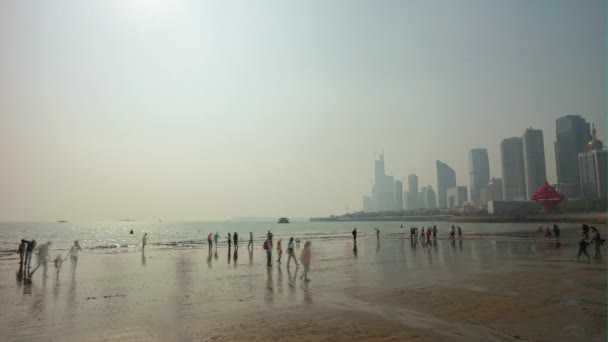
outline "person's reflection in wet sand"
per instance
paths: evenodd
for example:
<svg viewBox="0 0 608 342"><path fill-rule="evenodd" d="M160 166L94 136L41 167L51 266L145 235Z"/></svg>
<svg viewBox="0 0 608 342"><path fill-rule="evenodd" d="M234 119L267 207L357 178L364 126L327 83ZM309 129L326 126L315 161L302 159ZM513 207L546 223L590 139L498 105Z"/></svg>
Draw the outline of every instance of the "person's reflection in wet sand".
<svg viewBox="0 0 608 342"><path fill-rule="evenodd" d="M308 303L312 303L313 302L312 297L312 293L309 288L309 283L305 281L303 283L302 281L302 286L304 294L304 301Z"/></svg>
<svg viewBox="0 0 608 342"><path fill-rule="evenodd" d="M268 302L273 302L274 300L274 287L273 289L272 267L267 267L267 276L266 289L265 300Z"/></svg>
<svg viewBox="0 0 608 342"><path fill-rule="evenodd" d="M212 249L210 248L208 252L207 262L208 268L212 268Z"/></svg>
<svg viewBox="0 0 608 342"><path fill-rule="evenodd" d="M249 264L250 266L253 265L253 247L249 248L248 247L249 260Z"/></svg>
<svg viewBox="0 0 608 342"><path fill-rule="evenodd" d="M282 293L283 292L282 279L282 269L280 264L278 264L277 271L277 278L276 285L278 293Z"/></svg>
<svg viewBox="0 0 608 342"><path fill-rule="evenodd" d="M214 259L217 260L218 260L218 257L217 246L214 253Z"/></svg>
<svg viewBox="0 0 608 342"><path fill-rule="evenodd" d="M23 263L20 263L20 266L16 274L16 278L20 285L24 278L24 270Z"/></svg>
<svg viewBox="0 0 608 342"><path fill-rule="evenodd" d="M76 292L76 281L74 276L73 275L70 279L70 283L67 294L66 299L66 310L68 314L71 314L68 316L73 316L75 313L77 309Z"/></svg>
<svg viewBox="0 0 608 342"><path fill-rule="evenodd" d="M455 247L455 241L454 239L450 239L450 243L454 251Z"/></svg>
<svg viewBox="0 0 608 342"><path fill-rule="evenodd" d="M432 265L433 264L432 253L431 254L432 249L430 248L426 248L427 252L428 261L429 265Z"/></svg>
<svg viewBox="0 0 608 342"><path fill-rule="evenodd" d="M459 250L462 251L463 249L463 241L461 238L458 243L459 243Z"/></svg>
<svg viewBox="0 0 608 342"><path fill-rule="evenodd" d="M358 252L357 245L355 242L353 249L353 254L356 259L358 256Z"/></svg>
<svg viewBox="0 0 608 342"><path fill-rule="evenodd" d="M377 241L376 252L379 252L380 250L380 241L378 238Z"/></svg>
<svg viewBox="0 0 608 342"><path fill-rule="evenodd" d="M295 289L297 277L297 274L299 270L299 267L296 267L295 270L293 277L292 276L291 272L291 268L287 268L288 276L288 284L291 289Z"/></svg>
<svg viewBox="0 0 608 342"><path fill-rule="evenodd" d="M228 249L227 257L228 265L230 265L231 261L231 248Z"/></svg>
<svg viewBox="0 0 608 342"><path fill-rule="evenodd" d="M410 242L411 242L411 246L413 250L416 250L417 246L417 239L411 239Z"/></svg>
<svg viewBox="0 0 608 342"><path fill-rule="evenodd" d="M146 265L147 257L145 255L145 249L142 248L141 253L141 264L144 268Z"/></svg>
<svg viewBox="0 0 608 342"><path fill-rule="evenodd" d="M233 256L234 264L235 269L237 266L238 252L238 248L236 248L235 247Z"/></svg>

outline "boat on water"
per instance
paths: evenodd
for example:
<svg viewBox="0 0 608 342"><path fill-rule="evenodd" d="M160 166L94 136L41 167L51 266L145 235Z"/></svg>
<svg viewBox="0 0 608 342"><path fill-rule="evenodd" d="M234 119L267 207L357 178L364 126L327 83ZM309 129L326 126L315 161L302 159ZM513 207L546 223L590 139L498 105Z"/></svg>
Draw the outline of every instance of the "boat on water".
<svg viewBox="0 0 608 342"><path fill-rule="evenodd" d="M66 223L70 221L65 220L59 220L56 222L61 223Z"/></svg>
<svg viewBox="0 0 608 342"><path fill-rule="evenodd" d="M290 223L289 219L285 217L281 217L278 222L279 223L284 223L282 224Z"/></svg>

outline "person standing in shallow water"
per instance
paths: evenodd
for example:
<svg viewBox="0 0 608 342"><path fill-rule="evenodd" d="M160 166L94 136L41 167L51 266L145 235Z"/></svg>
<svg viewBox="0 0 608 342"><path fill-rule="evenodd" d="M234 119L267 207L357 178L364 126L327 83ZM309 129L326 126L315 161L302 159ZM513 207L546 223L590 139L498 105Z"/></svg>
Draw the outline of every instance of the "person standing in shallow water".
<svg viewBox="0 0 608 342"><path fill-rule="evenodd" d="M437 230L437 229L436 225L433 225L432 231L433 239L436 240Z"/></svg>
<svg viewBox="0 0 608 342"><path fill-rule="evenodd" d="M292 237L290 237L290 239L288 243L288 247L287 251L288 255L287 267L289 267L291 259L293 259L297 267L298 265L299 267L297 260L295 256L295 251L294 238Z"/></svg>
<svg viewBox="0 0 608 342"><path fill-rule="evenodd" d="M29 241L26 240L27 245L25 257L25 260L26 274L29 273L29 269L31 266L31 262L33 251L37 244L35 239L33 239Z"/></svg>
<svg viewBox="0 0 608 342"><path fill-rule="evenodd" d="M272 244L270 239L268 238L267 238L264 243L263 247L266 252L267 258L267 266L270 267L272 266L271 261L271 256Z"/></svg>
<svg viewBox="0 0 608 342"><path fill-rule="evenodd" d="M212 233L209 233L207 238L209 249L210 250L211 250L213 245L212 238Z"/></svg>
<svg viewBox="0 0 608 342"><path fill-rule="evenodd" d="M374 228L376 232L377 238L379 240L380 231L377 227L375 228Z"/></svg>
<svg viewBox="0 0 608 342"><path fill-rule="evenodd" d="M232 234L228 233L227 238L228 248L231 249L231 235Z"/></svg>
<svg viewBox="0 0 608 342"><path fill-rule="evenodd" d="M238 248L238 236L237 232L234 232L233 236L233 240L235 249Z"/></svg>
<svg viewBox="0 0 608 342"><path fill-rule="evenodd" d="M143 237L142 238L142 250L146 247L147 243L148 235L148 233L144 233Z"/></svg>
<svg viewBox="0 0 608 342"><path fill-rule="evenodd" d="M352 232L353 238L353 240L356 244L357 236L357 229L356 226Z"/></svg>
<svg viewBox="0 0 608 342"><path fill-rule="evenodd" d="M20 260L20 265L23 265L24 263L25 253L27 248L27 244L26 240L22 239L20 244L19 245L17 252L19 254Z"/></svg>
<svg viewBox="0 0 608 342"><path fill-rule="evenodd" d="M304 268L304 272L302 276L300 278L305 280L303 281L310 281L309 277L308 279L308 274L310 269L311 259L311 242L307 240L302 251L300 259Z"/></svg>
<svg viewBox="0 0 608 342"><path fill-rule="evenodd" d="M277 262L280 263L281 261L281 257L283 252L281 244L282 243L282 239L279 239L277 243L277 251L278 257Z"/></svg>
<svg viewBox="0 0 608 342"><path fill-rule="evenodd" d="M581 238L579 242L579 250L577 256L577 261L580 261L580 257L583 253L587 258L588 263L590 261L590 257L586 250L589 243L585 238Z"/></svg>
<svg viewBox="0 0 608 342"><path fill-rule="evenodd" d="M248 248L251 247L253 247L253 234L251 231L249 234L249 239Z"/></svg>
<svg viewBox="0 0 608 342"><path fill-rule="evenodd" d="M66 256L65 260L69 259L67 258L69 257L71 264L71 269L72 273L75 273L75 271L78 261L79 256L79 252L83 250L80 246L78 241L76 240ZM142 251L143 253L143 248Z"/></svg>
<svg viewBox="0 0 608 342"><path fill-rule="evenodd" d="M556 239L559 239L560 234L560 230L558 225L556 224L554 224L553 227L553 232Z"/></svg>
<svg viewBox="0 0 608 342"><path fill-rule="evenodd" d="M595 256L594 254L594 259L602 260L601 259L601 245L603 244L603 240L599 232L595 227L591 227L592 233L593 233L592 238L592 242L594 246Z"/></svg>

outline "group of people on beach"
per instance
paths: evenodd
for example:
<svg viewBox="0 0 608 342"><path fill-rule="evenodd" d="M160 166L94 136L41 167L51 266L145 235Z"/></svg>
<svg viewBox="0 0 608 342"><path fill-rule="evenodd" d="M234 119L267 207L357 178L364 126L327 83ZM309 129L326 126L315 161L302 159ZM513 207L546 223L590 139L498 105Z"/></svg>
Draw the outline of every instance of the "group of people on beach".
<svg viewBox="0 0 608 342"><path fill-rule="evenodd" d="M31 279L32 275L42 266L43 270L43 277L47 277L48 266L51 257L50 253L50 249L52 245L52 241L48 241L39 245L35 239L29 240L22 239L18 247L17 252L20 258L20 266L17 275L18 280ZM70 259L72 268L71 269L74 275L78 261L79 253L82 249L80 246L78 241L74 241L74 245L70 249L64 259L59 253L53 261L56 271L56 275L58 278L63 262ZM31 262L35 251L37 252L37 263L33 270L31 268Z"/></svg>
<svg viewBox="0 0 608 342"><path fill-rule="evenodd" d="M312 245L310 241L306 241L300 255L300 260L305 272L300 278L309 281L308 274L309 274L312 255L311 246ZM287 264L289 268L292 258L297 268L299 266L295 252L295 248L299 248L300 240L290 237L287 247L287 253L288 255ZM263 245L263 249L265 250L267 259L267 266L272 268L272 252L274 248L273 239L273 233L269 230ZM280 264L283 252L282 245L282 239L278 239L276 246L276 250L278 257L276 261Z"/></svg>
<svg viewBox="0 0 608 342"><path fill-rule="evenodd" d="M551 230L549 226L546 226L544 230L545 236L546 238L551 239L553 236L555 239L559 239L561 230L557 224L553 224L553 229ZM543 233L543 227L541 226L539 226L539 232Z"/></svg>
<svg viewBox="0 0 608 342"><path fill-rule="evenodd" d="M596 227L590 227L584 223L581 228L582 232L581 236L579 240L579 249L577 255L577 260L580 261L580 257L584 254L587 258L587 261L590 262L590 257L587 252L587 248L590 244L594 244L594 250L595 252L594 259L601 260L601 246L606 241L601 236L599 232ZM592 233L592 235L589 234Z"/></svg>

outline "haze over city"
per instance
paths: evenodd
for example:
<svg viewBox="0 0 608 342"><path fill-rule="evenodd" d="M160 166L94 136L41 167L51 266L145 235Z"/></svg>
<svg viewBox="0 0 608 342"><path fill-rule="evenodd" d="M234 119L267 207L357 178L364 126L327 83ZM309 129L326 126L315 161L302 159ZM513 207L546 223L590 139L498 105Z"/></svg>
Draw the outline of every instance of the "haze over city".
<svg viewBox="0 0 608 342"><path fill-rule="evenodd" d="M366 1L256 1L238 2L114 0L91 2L75 1L3 1L0 5L0 72L3 76L0 82L0 220L86 220L145 219L218 220L240 217L309 217L361 210L361 196L369 192L374 177L374 155L384 152L387 172L405 184L409 173L417 173L420 186L436 185L435 160L441 160L456 170L457 184L468 186L468 151L473 148L488 149L491 177L500 177L500 142L507 137L520 137L529 126L543 130L548 182L555 183L555 119L577 113L596 126L598 139L606 140L606 2L601 0L577 1L400 1L379 3Z"/></svg>

